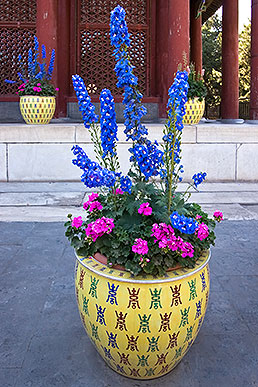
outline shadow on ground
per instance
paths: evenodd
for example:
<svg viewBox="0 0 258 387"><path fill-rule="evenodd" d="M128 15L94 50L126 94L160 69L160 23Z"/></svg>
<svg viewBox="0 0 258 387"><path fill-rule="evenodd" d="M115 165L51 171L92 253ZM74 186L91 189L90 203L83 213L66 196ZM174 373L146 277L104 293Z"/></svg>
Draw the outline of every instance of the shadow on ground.
<svg viewBox="0 0 258 387"><path fill-rule="evenodd" d="M73 273L75 260L73 251L64 237L64 226L60 223L0 223L0 316L0 385L19 387L28 386L39 387L48 386L95 387L138 386L187 387L227 387L258 386L258 340L257 336L258 318L258 221L227 221L217 227L217 246L212 250L211 269L211 295L207 312L202 328L192 348L176 369L169 374L156 380L139 382L124 378L111 370L102 360L86 335L77 311L74 292Z"/></svg>

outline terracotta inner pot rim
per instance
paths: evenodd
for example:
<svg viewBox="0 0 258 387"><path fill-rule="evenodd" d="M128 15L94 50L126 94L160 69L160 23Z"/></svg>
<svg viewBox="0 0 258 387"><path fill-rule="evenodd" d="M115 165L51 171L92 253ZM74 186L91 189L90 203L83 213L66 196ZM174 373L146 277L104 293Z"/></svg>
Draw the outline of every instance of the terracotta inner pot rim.
<svg viewBox="0 0 258 387"><path fill-rule="evenodd" d="M83 266L87 269L98 275L120 282L135 283L146 283L144 284L153 283L159 283L172 282L177 281L190 276L202 270L208 263L210 259L211 255L210 249L204 252L206 256L204 262L199 266L193 269L189 269L189 272L178 275L174 277L158 277L152 276L154 279L147 278L149 279L137 279L142 276L138 276L126 278L124 278L100 271L85 262L85 257L79 257L74 249L76 258L80 263ZM93 257L90 259L101 265L107 266L101 263ZM113 267L109 267L110 270L115 270L118 274L120 270ZM188 270L188 267L183 269ZM147 276L151 277L151 275ZM130 272L125 272L128 273Z"/></svg>

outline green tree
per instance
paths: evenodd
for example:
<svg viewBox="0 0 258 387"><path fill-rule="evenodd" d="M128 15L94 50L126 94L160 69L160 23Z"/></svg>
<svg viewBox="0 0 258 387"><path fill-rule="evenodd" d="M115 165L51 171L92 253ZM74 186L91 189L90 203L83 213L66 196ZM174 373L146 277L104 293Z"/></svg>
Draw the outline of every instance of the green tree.
<svg viewBox="0 0 258 387"><path fill-rule="evenodd" d="M251 22L250 24L245 25L239 37L239 94L240 98L239 98L241 102L248 102L250 99L250 87L251 71L250 67L251 51Z"/></svg>
<svg viewBox="0 0 258 387"><path fill-rule="evenodd" d="M206 106L213 107L211 106L219 105L221 100L222 72L222 21L218 14L214 14L213 16L206 21L202 28L203 54L203 66L205 70L204 78L208 91L206 99Z"/></svg>

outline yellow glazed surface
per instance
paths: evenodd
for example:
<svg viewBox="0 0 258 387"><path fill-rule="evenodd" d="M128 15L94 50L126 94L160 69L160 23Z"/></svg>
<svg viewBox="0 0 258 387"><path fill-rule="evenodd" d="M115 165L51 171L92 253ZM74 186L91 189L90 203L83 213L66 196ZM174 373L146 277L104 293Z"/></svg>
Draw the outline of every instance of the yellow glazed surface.
<svg viewBox="0 0 258 387"><path fill-rule="evenodd" d="M194 100L188 100L186 104L185 105L186 113L183 119L183 123L186 125L194 124L198 124L201 118L203 117L205 105L205 101L203 99L201 102L197 99L199 98L194 98Z"/></svg>
<svg viewBox="0 0 258 387"><path fill-rule="evenodd" d="M24 119L27 124L48 124L54 115L56 103L55 102L55 97L51 97L29 96L21 96L20 99L20 110L22 115Z"/></svg>
<svg viewBox="0 0 258 387"><path fill-rule="evenodd" d="M194 341L202 324L207 306L209 293L209 270L208 266L209 254L207 251L198 261L195 268L167 272L164 277L142 276L134 277L128 272L113 269L99 263L92 258L77 257L75 276L76 295L81 318L86 331L99 353L111 368L122 375L136 379L152 379L163 375L171 371L184 356Z"/></svg>

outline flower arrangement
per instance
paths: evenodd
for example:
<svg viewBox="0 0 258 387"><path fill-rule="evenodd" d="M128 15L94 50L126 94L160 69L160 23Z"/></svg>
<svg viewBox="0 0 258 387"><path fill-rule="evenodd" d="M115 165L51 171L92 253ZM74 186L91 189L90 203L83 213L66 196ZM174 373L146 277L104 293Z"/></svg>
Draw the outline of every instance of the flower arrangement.
<svg viewBox="0 0 258 387"><path fill-rule="evenodd" d="M189 64L191 65L187 67L188 77L188 83L189 85L187 97L189 101L197 97L200 102L206 97L207 93L207 89L204 82L203 78L204 74L204 70L202 70L202 73L196 73L194 64Z"/></svg>
<svg viewBox="0 0 258 387"><path fill-rule="evenodd" d="M55 55L55 51L53 48L48 68L46 62L46 48L43 44L41 48L41 52L42 64L39 60L40 52L39 47L39 43L37 38L35 35L34 40L34 51L30 48L28 52L27 67L25 70L21 55L18 56L19 67L18 78L21 83L18 87L16 94L20 96L30 95L37 96L55 96L59 89L54 87L51 81L52 76L54 67ZM9 80L5 80L5 82L10 83L16 83L16 81Z"/></svg>
<svg viewBox="0 0 258 387"><path fill-rule="evenodd" d="M181 139L183 127L182 123L189 87L187 71L178 71L173 83L168 92L168 118L163 131L163 143L160 147L157 141L151 142L148 138L148 129L140 122L147 109L141 104L142 96L137 87L137 78L134 74L129 55L130 39L125 19L125 10L118 5L111 13L110 36L116 62L115 71L118 78L117 86L124 89L123 98L126 136L131 145L129 149L131 166L127 175L121 175L117 152L117 128L113 97L108 89L102 90L100 97L100 118L96 115L85 85L79 75L74 75L72 79L85 126L89 130L94 146L97 161L91 160L83 149L77 145L73 146L72 150L75 157L72 162L82 170L81 180L88 188L97 188L98 192L91 193L83 206L85 216L74 217L70 213L66 224L66 235L78 254L82 256L92 256L98 252L106 256L108 265L122 265L135 276L141 272L163 275L166 270L179 264L184 267L193 267L200 254L214 244L215 238L214 230L216 222L223 219L222 212L215 212L212 220L197 204L188 202L191 187L196 189L206 177L206 173L200 172L194 175L192 182L184 193L177 192L177 185L182 179L183 167L181 163Z"/></svg>

